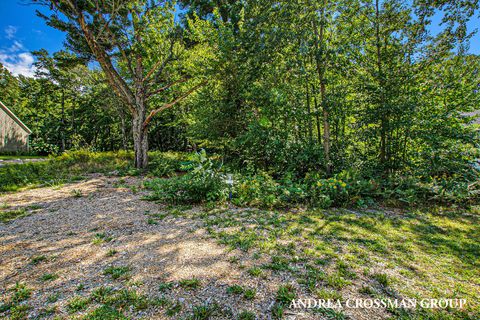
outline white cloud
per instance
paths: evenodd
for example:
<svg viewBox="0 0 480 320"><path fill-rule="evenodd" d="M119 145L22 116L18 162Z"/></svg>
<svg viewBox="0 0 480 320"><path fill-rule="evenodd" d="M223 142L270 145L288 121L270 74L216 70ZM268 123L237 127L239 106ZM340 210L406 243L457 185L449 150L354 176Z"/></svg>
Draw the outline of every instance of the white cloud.
<svg viewBox="0 0 480 320"><path fill-rule="evenodd" d="M35 72L34 59L33 55L29 52L25 52L17 54L7 54L3 52L0 52L0 61L10 72L16 76L21 75L28 77L33 77Z"/></svg>
<svg viewBox="0 0 480 320"><path fill-rule="evenodd" d="M28 77L33 77L36 69L33 64L35 60L31 53L27 52L21 41L15 39L17 28L14 26L9 25L4 29L7 39L12 40L13 44L9 47L4 47L4 49L0 49L0 63L14 75L16 76L21 75Z"/></svg>
<svg viewBox="0 0 480 320"><path fill-rule="evenodd" d="M6 38L10 40L14 38L17 31L17 27L10 25L9 25L4 29L5 35L6 33Z"/></svg>
<svg viewBox="0 0 480 320"><path fill-rule="evenodd" d="M8 50L11 52L16 52L21 50L25 48L24 47L22 43L16 40L14 40L13 44Z"/></svg>
<svg viewBox="0 0 480 320"><path fill-rule="evenodd" d="M35 67L33 64L35 60L32 54L24 50L26 50L21 41L15 39L15 35L17 30L15 26L8 26L5 28L6 38L13 41L12 45L3 49L4 50L0 49L0 63L14 75L16 76L21 75L28 77L33 77L35 72Z"/></svg>

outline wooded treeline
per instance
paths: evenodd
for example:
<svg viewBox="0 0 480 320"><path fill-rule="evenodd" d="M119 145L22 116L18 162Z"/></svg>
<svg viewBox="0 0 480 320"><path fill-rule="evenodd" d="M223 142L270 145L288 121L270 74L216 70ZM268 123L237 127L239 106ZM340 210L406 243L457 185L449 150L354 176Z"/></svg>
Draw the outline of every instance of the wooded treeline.
<svg viewBox="0 0 480 320"><path fill-rule="evenodd" d="M468 40L471 35L465 24L470 19L478 19L478 2L374 0L368 1L271 1L267 0L227 1L191 0L178 3L153 1L57 1L34 1L49 6L38 8L48 24L67 33L67 50L50 55L44 51L37 52L37 75L35 79L12 76L2 68L1 97L34 131L34 145L44 143L46 148L61 150L85 147L97 150L134 149L139 153L147 152L141 148L160 150L188 150L202 148L222 154L225 160L238 166L269 171L281 176L288 174L301 178L308 172L318 172L325 176L348 170L371 174L414 173L420 176L436 176L471 173L469 162L477 157L479 136L464 113L480 109L480 58L468 52ZM444 22L442 32L431 33L430 21L435 14L442 14ZM146 154L136 157L138 167L146 166ZM148 139L148 143L134 140Z"/></svg>

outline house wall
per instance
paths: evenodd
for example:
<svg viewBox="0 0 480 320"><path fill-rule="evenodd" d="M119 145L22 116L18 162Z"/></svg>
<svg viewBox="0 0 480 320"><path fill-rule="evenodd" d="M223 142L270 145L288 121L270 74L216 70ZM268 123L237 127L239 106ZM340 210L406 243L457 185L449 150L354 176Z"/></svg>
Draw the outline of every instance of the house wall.
<svg viewBox="0 0 480 320"><path fill-rule="evenodd" d="M7 152L27 150L28 146L28 133L13 119L0 107L0 152Z"/></svg>

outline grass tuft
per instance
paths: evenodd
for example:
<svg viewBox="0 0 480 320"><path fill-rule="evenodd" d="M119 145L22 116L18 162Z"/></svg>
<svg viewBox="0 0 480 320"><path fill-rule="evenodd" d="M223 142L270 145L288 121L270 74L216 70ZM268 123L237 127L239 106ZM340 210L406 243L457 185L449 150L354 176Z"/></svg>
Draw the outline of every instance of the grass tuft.
<svg viewBox="0 0 480 320"><path fill-rule="evenodd" d="M200 280L196 278L193 278L189 279L184 279L179 281L179 286L187 290L193 290L199 288L201 284Z"/></svg>
<svg viewBox="0 0 480 320"><path fill-rule="evenodd" d="M116 266L110 266L105 269L103 274L105 275L109 275L114 279L126 279L130 277L130 271L131 271L130 267L126 266L120 266L114 267Z"/></svg>
<svg viewBox="0 0 480 320"><path fill-rule="evenodd" d="M91 300L87 297L75 296L69 300L66 305L66 310L67 308L68 313L74 313L85 310L90 302Z"/></svg>
<svg viewBox="0 0 480 320"><path fill-rule="evenodd" d="M296 298L296 291L292 284L286 284L288 285L283 285L279 287L278 292L277 290L276 301L280 304L286 306L288 306L292 300Z"/></svg>
<svg viewBox="0 0 480 320"><path fill-rule="evenodd" d="M256 315L252 312L248 311L243 311L239 313L237 319L240 320L254 320L256 319Z"/></svg>
<svg viewBox="0 0 480 320"><path fill-rule="evenodd" d="M29 213L23 208L21 209L5 211L0 211L0 222L5 223L12 221L16 219L24 217L29 215Z"/></svg>
<svg viewBox="0 0 480 320"><path fill-rule="evenodd" d="M59 276L57 274L49 273L45 273L47 274L43 274L40 278L40 280L44 282L56 280Z"/></svg>

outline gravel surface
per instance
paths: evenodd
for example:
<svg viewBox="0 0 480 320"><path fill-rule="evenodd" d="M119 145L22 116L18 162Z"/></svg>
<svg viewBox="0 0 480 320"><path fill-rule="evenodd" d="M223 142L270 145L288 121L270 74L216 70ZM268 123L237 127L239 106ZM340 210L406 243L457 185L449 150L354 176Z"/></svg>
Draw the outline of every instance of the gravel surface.
<svg viewBox="0 0 480 320"><path fill-rule="evenodd" d="M0 203L12 210L24 208L31 214L6 224L0 224L0 254L2 267L0 271L0 296L5 300L9 297L11 288L18 282L23 282L34 291L27 303L32 307L28 317L35 317L46 306L48 297L58 293L57 315L66 316L65 303L76 294L86 296L94 289L103 286L121 287L126 284L103 274L106 267L113 266L127 266L131 268L131 278L129 282L141 293L154 297L160 295L158 288L160 283L185 279L198 278L201 282L201 288L189 292L176 286L168 294L169 298L178 300L184 304L184 311L188 312L192 306L206 302L218 302L224 307L229 306L235 314L241 310L251 310L261 317L266 314L273 300L274 284L266 282L257 286L257 299L250 302L226 295L226 288L233 284L247 284L241 271L228 262L228 257L234 254L207 238L196 222L180 218L164 219L155 224L147 224L148 214L159 213L164 209L161 205L141 200L142 192L133 193L131 189L117 186L138 185L141 181L137 178L122 179L102 176L92 176L88 181L58 187L34 189L1 196ZM128 314L133 318L165 319L163 310L149 310L143 312ZM109 241L98 244L91 243L97 234L105 234ZM46 273L57 274L58 278L50 282L41 281L40 277ZM31 263L33 257L45 256L45 260L35 265ZM112 249L119 252L108 258L107 252ZM257 285L258 280L249 279L250 285ZM78 291L79 285L84 287Z"/></svg>
<svg viewBox="0 0 480 320"><path fill-rule="evenodd" d="M216 319L236 319L239 312L246 310L254 312L258 319L270 319L277 289L282 284L291 283L298 287L294 280L287 275L268 274L264 277L252 277L245 271L254 263L258 265L259 261L252 262L250 256L242 252L232 251L210 239L201 226L201 220L170 216L153 224L148 223L149 216L167 211L163 205L141 200L145 193L135 186L141 186L141 178L123 178L92 175L85 181L61 186L35 189L0 196L0 203L9 210L24 209L30 214L0 226L0 296L5 302L12 296L11 290L17 282L24 283L33 291L27 302L30 307L28 318L35 318L47 307L55 307L55 313L49 317L71 317L66 308L67 301L77 295L87 297L96 288L103 286L118 288L132 288L151 298L163 296L158 287L164 282L175 282L174 286L165 293L168 298L183 305L182 312L172 317L179 318L189 314L194 306L206 303L217 303L223 312ZM164 308L152 307L142 311L127 310L127 316L134 319L173 319L166 316ZM226 292L227 287L235 284L257 289L255 299L247 300ZM129 266L131 278L114 280L103 272L109 266ZM179 280L195 278L200 280L200 287L189 291L178 285ZM286 319L323 319L317 315L297 313L287 310ZM366 314L351 317L357 319L380 319L385 315ZM46 274L55 274L59 278L42 282L41 277ZM74 315L78 317L99 306L91 303L88 308ZM31 263L35 257L45 257L38 264ZM48 298L57 295L57 302L49 302ZM109 256L110 250L116 250L116 254ZM232 257L240 260L232 264ZM193 212L201 208L191 208Z"/></svg>

